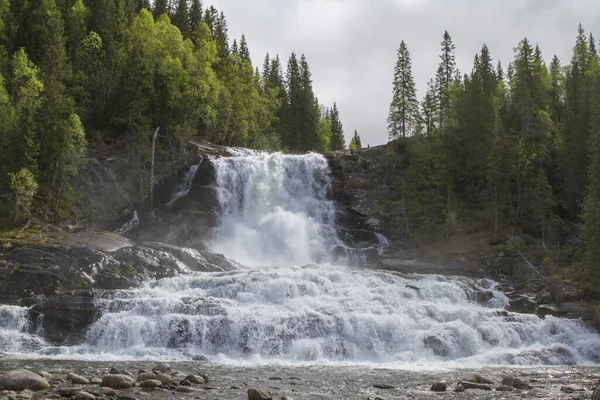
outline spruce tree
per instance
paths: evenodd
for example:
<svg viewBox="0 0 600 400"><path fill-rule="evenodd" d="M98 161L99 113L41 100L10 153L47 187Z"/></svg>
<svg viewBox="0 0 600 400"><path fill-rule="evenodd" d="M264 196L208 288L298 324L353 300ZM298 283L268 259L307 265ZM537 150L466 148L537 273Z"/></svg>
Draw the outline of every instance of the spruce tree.
<svg viewBox="0 0 600 400"><path fill-rule="evenodd" d="M332 108L330 111L331 131L330 148L331 151L339 151L345 149L345 139L342 125L339 118L339 112L335 101Z"/></svg>
<svg viewBox="0 0 600 400"><path fill-rule="evenodd" d="M439 127L442 132L446 128L450 115L451 100L450 86L457 72L456 68L455 53L455 46L449 33L446 30L443 35L443 39L441 43L441 47L440 62L436 76L436 82L438 90L437 96L439 117Z"/></svg>
<svg viewBox="0 0 600 400"><path fill-rule="evenodd" d="M155 19L159 18L162 14L168 14L168 0L154 0L154 2L153 15Z"/></svg>
<svg viewBox="0 0 600 400"><path fill-rule="evenodd" d="M242 60L251 64L251 59L250 54L245 36L246 35L242 35L240 40L239 49L239 55Z"/></svg>
<svg viewBox="0 0 600 400"><path fill-rule="evenodd" d="M360 149L362 148L361 139L356 129L355 128L354 134L349 145L349 148L352 149Z"/></svg>
<svg viewBox="0 0 600 400"><path fill-rule="evenodd" d="M187 0L178 0L177 7L173 19L172 23L179 28L181 33L184 38L188 38L190 34L190 19L189 17Z"/></svg>
<svg viewBox="0 0 600 400"><path fill-rule="evenodd" d="M202 17L203 13L202 8L202 4L200 0L192 0L191 6L189 12L189 25L191 30L194 31L199 26L202 21Z"/></svg>
<svg viewBox="0 0 600 400"><path fill-rule="evenodd" d="M418 118L418 101L416 95L416 90L414 80L412 74L412 67L410 53L404 41L402 41L397 53L397 62L394 70L393 89L393 94L388 115L388 129L390 140L396 139L400 137L404 138L413 134Z"/></svg>
<svg viewBox="0 0 600 400"><path fill-rule="evenodd" d="M289 108L288 117L286 122L288 131L282 140L283 145L291 151L298 151L300 147L301 123L302 88L302 76L299 62L295 53L292 53L288 61L286 77L286 84Z"/></svg>

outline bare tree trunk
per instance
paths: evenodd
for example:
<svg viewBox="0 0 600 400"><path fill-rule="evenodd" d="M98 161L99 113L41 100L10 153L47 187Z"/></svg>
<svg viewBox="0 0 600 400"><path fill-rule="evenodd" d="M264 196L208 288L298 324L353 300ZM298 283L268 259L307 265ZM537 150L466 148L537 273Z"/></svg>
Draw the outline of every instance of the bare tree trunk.
<svg viewBox="0 0 600 400"><path fill-rule="evenodd" d="M160 127L157 127L153 136L152 145L152 152L151 169L150 190L150 196L151 208L153 208L153 195L154 175L155 153L155 148L156 140Z"/></svg>

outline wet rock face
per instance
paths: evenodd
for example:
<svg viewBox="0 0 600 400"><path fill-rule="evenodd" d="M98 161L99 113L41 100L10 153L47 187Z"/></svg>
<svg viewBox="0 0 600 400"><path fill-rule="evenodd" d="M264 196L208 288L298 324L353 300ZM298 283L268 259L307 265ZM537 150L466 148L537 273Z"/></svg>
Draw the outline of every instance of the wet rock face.
<svg viewBox="0 0 600 400"><path fill-rule="evenodd" d="M336 221L339 227L340 237L348 243L352 244L364 241L377 242L373 231L381 232L388 235L396 231L395 223L399 208L393 200L389 182L386 182L384 176L389 175L390 159L387 155L385 145L354 151L334 152L325 154L332 172L332 198L337 202Z"/></svg>
<svg viewBox="0 0 600 400"><path fill-rule="evenodd" d="M95 303L97 296L105 292L135 287L147 281L186 274L196 271L209 272L236 270L240 266L221 255L210 252L157 243L136 243L116 237L111 243L112 234L99 231L77 233L62 232L59 237L49 236L45 243L39 243L31 247L21 249L0 258L0 302L31 307L32 332L39 328L43 328L47 340L56 345L81 343L88 326L97 320L99 313ZM85 237L85 243L80 242Z"/></svg>

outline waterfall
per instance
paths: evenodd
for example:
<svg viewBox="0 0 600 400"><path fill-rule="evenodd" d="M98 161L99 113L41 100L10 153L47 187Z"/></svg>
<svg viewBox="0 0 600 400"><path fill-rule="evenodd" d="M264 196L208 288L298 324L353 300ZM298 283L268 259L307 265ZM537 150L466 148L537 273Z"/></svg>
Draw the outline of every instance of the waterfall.
<svg viewBox="0 0 600 400"><path fill-rule="evenodd" d="M169 207L173 205L175 201L182 197L186 196L189 192L191 188L193 181L197 174L200 166L204 159L202 158L199 164L191 166L189 170L185 173L183 177L177 185L174 190L170 200L166 205Z"/></svg>
<svg viewBox="0 0 600 400"><path fill-rule="evenodd" d="M333 247L339 243L335 229L334 203L329 199L331 184L327 160L320 154L296 155L271 154L259 152L247 152L237 157L222 158L214 161L217 182L219 189L218 198L221 208L221 216L212 244L214 250L249 266L289 266L328 262Z"/></svg>
<svg viewBox="0 0 600 400"><path fill-rule="evenodd" d="M430 366L535 365L600 365L600 336L579 322L565 319L507 312L508 299L491 280L416 274L408 275L345 266L332 262L331 255L341 244L335 232L334 204L330 199L331 183L327 161L318 154L296 155L270 154L246 151L236 156L214 160L221 215L212 240L213 249L244 264L247 268L228 272L196 273L149 282L137 289L107 292L95 301L101 315L90 327L83 345L53 348L29 330L27 307L0 306L0 352L72 359L151 359L190 360L201 354L216 362L237 363L277 362L292 363L360 364L399 367L421 365ZM377 235L380 249L389 244L385 236Z"/></svg>
<svg viewBox="0 0 600 400"><path fill-rule="evenodd" d="M115 233L122 236L126 237L128 233L139 227L140 222L137 210L134 210L133 216L131 220L126 223L114 232Z"/></svg>

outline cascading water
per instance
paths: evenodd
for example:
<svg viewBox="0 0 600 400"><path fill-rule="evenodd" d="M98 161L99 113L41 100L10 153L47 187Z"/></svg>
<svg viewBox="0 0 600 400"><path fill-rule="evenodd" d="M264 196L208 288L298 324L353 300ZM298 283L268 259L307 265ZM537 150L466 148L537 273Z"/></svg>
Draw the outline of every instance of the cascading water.
<svg viewBox="0 0 600 400"><path fill-rule="evenodd" d="M564 319L505 312L508 301L492 281L418 275L408 276L381 271L359 269L329 264L331 249L339 244L334 227L334 205L327 199L331 187L326 160L320 155L289 156L248 152L235 157L214 160L222 214L213 241L214 249L252 267L231 272L199 273L151 282L137 289L106 294L97 304L103 315L90 327L84 345L54 349L28 331L26 308L0 306L0 335L8 338L8 346L0 342L0 351L61 358L108 359L164 359L183 360L202 355L218 362L256 362L371 364L392 366L452 364L458 366L487 365L600 364L600 337L578 322ZM482 290L491 295L483 304L476 302ZM379 244L385 246L383 235Z"/></svg>
<svg viewBox="0 0 600 400"><path fill-rule="evenodd" d="M259 152L253 152L237 157L222 158L214 161L219 189L219 201L222 208L220 220L212 245L214 250L249 266L290 266L329 262L332 248L340 244L335 229L334 203L328 197L331 187L328 164L325 158L320 154L297 155L270 154Z"/></svg>
<svg viewBox="0 0 600 400"><path fill-rule="evenodd" d="M174 190L170 200L166 205L169 207L173 205L178 199L186 196L189 192L191 188L193 181L196 176L198 172L199 168L204 160L202 159L199 164L191 166L189 170L185 173L181 181L179 182Z"/></svg>

